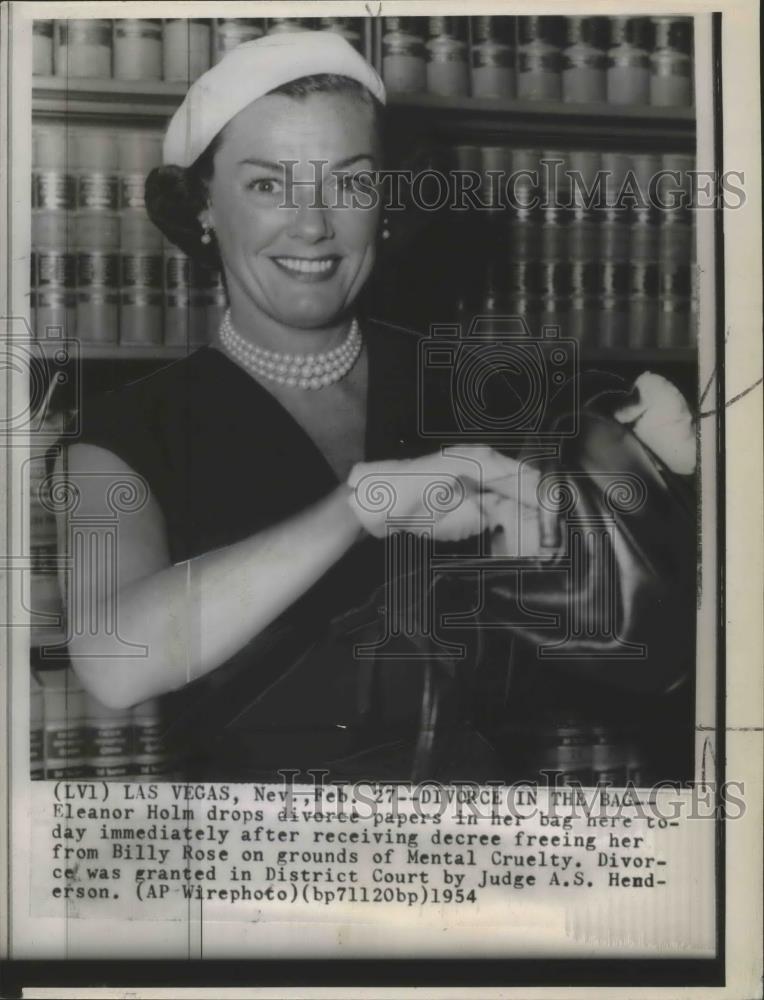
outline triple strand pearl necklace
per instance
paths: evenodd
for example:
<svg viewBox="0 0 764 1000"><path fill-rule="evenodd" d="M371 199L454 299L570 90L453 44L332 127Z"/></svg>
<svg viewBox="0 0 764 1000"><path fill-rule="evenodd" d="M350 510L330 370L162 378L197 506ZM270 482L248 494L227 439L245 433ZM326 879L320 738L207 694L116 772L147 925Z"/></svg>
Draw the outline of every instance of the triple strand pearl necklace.
<svg viewBox="0 0 764 1000"><path fill-rule="evenodd" d="M252 374L282 385L304 389L318 390L339 381L349 373L360 355L363 343L357 320L353 319L348 336L342 344L327 352L301 355L284 353L267 350L251 343L236 331L231 321L230 310L227 310L220 325L220 340L227 352L235 358Z"/></svg>

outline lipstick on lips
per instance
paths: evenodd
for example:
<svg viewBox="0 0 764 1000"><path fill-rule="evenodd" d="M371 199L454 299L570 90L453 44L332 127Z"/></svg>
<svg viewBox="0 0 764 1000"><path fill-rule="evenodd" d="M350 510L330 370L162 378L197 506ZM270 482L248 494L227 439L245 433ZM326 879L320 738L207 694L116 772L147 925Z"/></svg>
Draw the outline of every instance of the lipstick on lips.
<svg viewBox="0 0 764 1000"><path fill-rule="evenodd" d="M336 273L341 259L339 255L328 255L314 258L291 256L285 255L271 258L275 265L294 279L305 282L315 282L328 280Z"/></svg>

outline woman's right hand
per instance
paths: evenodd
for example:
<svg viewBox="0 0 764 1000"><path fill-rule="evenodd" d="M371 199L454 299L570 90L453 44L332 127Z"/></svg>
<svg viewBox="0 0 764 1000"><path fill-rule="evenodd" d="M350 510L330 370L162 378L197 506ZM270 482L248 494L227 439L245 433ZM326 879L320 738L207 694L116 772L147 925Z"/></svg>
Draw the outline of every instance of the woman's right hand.
<svg viewBox="0 0 764 1000"><path fill-rule="evenodd" d="M347 481L351 509L365 530L375 537L383 537L391 530L413 530L431 524L435 539L443 541L460 541L494 527L497 504L501 502L505 518L507 505L517 506L518 519L539 508L536 496L538 472L486 446L457 446L414 459L365 463L357 463Z"/></svg>

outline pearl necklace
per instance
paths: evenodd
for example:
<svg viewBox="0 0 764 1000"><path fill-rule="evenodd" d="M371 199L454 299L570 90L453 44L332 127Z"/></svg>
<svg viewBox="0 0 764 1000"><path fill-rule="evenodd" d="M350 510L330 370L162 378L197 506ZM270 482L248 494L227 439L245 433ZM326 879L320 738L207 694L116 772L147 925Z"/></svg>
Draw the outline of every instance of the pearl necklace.
<svg viewBox="0 0 764 1000"><path fill-rule="evenodd" d="M360 355L363 343L357 320L353 319L347 338L342 344L328 352L302 355L271 351L252 344L237 332L231 323L230 310L227 310L220 325L220 339L225 349L253 374L277 383L291 387L316 390L338 382L348 374Z"/></svg>

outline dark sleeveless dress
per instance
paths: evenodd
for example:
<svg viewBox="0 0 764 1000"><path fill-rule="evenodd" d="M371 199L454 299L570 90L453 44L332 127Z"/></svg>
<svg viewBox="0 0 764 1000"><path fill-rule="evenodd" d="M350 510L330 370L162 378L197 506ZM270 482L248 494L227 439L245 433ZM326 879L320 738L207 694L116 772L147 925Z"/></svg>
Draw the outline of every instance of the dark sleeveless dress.
<svg viewBox="0 0 764 1000"><path fill-rule="evenodd" d="M276 780L282 770L324 769L333 778L408 779L421 741L427 672L421 655L407 660L405 643L399 659L359 660L353 654L354 645L378 639L381 627L376 601L384 601L385 543L368 538L354 546L325 576L268 628L219 669L163 699L167 733L181 775L198 780ZM85 402L79 440L110 449L147 481L165 516L172 563L177 563L241 540L284 519L324 497L339 485L336 475L312 439L271 394L218 350L208 346L119 390ZM412 457L434 451L437 443L418 430L417 335L398 328L368 321L363 325L368 353L368 388L365 460ZM496 776L494 754L469 724L462 681L472 684L475 662L469 649L445 688L440 684L439 724L449 777L466 765L472 778ZM348 614L365 606L371 614ZM465 754L464 739L474 748Z"/></svg>

